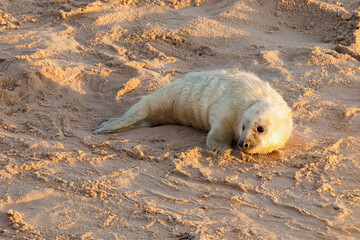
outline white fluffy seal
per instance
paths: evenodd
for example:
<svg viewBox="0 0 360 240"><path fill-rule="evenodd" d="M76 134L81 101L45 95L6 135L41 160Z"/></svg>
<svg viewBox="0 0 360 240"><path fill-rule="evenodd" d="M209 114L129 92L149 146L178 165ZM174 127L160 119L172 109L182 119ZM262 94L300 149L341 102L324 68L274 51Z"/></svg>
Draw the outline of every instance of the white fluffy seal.
<svg viewBox="0 0 360 240"><path fill-rule="evenodd" d="M268 83L261 80L253 74L245 72L199 72L195 73L189 73L176 80L166 87L159 89L148 95L128 110L122 117L110 119L102 123L94 133L115 132L137 127L170 124L180 124L190 126L208 132L206 143L208 149L221 152L231 148L232 140L236 141L240 150L249 153L268 153L280 148L285 144L292 132L292 125L291 110L283 99Z"/></svg>

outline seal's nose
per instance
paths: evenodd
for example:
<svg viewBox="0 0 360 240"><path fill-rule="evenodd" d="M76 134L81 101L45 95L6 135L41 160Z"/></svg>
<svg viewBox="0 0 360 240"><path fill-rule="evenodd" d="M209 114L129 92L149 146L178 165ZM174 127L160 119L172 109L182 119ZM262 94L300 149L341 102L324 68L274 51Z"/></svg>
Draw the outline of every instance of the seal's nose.
<svg viewBox="0 0 360 240"><path fill-rule="evenodd" d="M247 141L239 141L238 146L240 149L244 149L245 150L249 148L249 145Z"/></svg>

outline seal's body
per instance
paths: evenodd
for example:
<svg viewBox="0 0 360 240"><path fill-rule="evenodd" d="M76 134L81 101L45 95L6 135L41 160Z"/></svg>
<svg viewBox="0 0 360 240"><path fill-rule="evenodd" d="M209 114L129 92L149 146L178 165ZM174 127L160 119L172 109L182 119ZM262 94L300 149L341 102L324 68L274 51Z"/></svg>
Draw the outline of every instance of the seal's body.
<svg viewBox="0 0 360 240"><path fill-rule="evenodd" d="M261 80L253 74L244 72L199 72L197 73L189 73L176 80L166 87L159 89L148 95L132 107L120 118L113 118L103 123L93 133L114 132L136 127L169 124L182 124L209 132L207 138L206 146L211 150L222 151L231 148L231 142L235 140L241 150L251 153L268 153L282 147L290 136L292 129L291 111L285 101L269 84Z"/></svg>

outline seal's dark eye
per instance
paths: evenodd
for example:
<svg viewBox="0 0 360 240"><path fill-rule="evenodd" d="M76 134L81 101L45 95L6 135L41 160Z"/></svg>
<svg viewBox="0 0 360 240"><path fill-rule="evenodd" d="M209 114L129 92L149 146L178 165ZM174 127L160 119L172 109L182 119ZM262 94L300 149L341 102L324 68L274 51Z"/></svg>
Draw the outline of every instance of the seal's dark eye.
<svg viewBox="0 0 360 240"><path fill-rule="evenodd" d="M242 130L244 131L245 130L245 126L244 124Z"/></svg>
<svg viewBox="0 0 360 240"><path fill-rule="evenodd" d="M264 128L260 126L258 126L257 129L258 132L260 133L264 132Z"/></svg>

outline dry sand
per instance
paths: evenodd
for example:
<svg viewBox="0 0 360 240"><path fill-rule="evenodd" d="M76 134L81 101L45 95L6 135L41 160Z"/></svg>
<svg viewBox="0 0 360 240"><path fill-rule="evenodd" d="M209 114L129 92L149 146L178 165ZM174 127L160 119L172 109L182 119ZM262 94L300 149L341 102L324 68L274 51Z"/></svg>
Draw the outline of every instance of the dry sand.
<svg viewBox="0 0 360 240"><path fill-rule="evenodd" d="M281 0L119 0L115 1L69 0L0 0L0 238L5 239L360 239L360 63L359 2L354 0ZM112 135L92 135L90 130L107 118L120 116L143 96L191 71L243 70L253 72L280 92L293 109L295 126L292 137L285 148L266 156L246 155L236 151L230 154L217 155L205 149L206 133L182 126L166 126L136 129Z"/></svg>

